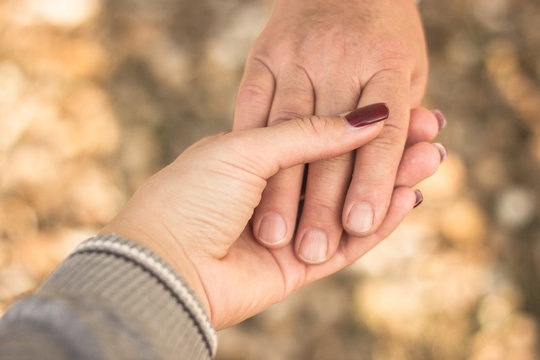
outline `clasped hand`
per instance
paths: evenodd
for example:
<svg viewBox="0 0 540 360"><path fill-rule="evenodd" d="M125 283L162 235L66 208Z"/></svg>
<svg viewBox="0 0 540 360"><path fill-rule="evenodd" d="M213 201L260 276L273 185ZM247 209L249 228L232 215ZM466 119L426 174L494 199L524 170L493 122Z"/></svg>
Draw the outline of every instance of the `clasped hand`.
<svg viewBox="0 0 540 360"><path fill-rule="evenodd" d="M397 183L405 184L394 189L387 215L377 232L360 238L343 231L336 252L327 262L318 265L308 264L298 258L292 243L280 248L269 248L256 241L250 221L270 178L279 172L292 167L338 156L354 150L370 142L383 130L383 121L359 128L350 127L342 117L311 117L287 121L275 126L223 133L206 138L191 146L172 163L152 177L138 190L118 216L102 230L101 234L114 233L136 241L155 251L172 265L191 285L207 309L214 325L218 329L233 325L283 299L294 290L305 284L331 274L350 264L383 239L398 225L418 200L414 191L407 186L413 184L434 172L440 163L440 155L437 147L425 142L416 143L405 152L398 172ZM411 129L423 129L409 134L411 139L420 139L426 135L425 129L437 129L435 115L424 109L418 109L413 117Z"/></svg>

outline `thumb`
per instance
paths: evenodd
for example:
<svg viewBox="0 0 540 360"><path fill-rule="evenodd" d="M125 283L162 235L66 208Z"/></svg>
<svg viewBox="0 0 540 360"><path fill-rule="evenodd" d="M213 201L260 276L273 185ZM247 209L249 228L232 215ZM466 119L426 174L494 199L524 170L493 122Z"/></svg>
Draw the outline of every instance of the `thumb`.
<svg viewBox="0 0 540 360"><path fill-rule="evenodd" d="M382 121L389 117L388 108L384 103L377 103L360 108L340 117L328 117L312 116L283 122L271 127L252 129L230 133L232 142L231 147L237 154L241 154L238 165L266 179L277 173L280 169L284 169L297 165L334 157L354 150L373 140L382 129Z"/></svg>

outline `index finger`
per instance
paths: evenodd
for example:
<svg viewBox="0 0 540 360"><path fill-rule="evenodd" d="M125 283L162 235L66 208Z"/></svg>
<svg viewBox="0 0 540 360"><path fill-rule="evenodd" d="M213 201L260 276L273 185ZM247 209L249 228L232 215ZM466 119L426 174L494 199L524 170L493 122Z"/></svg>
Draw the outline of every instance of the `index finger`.
<svg viewBox="0 0 540 360"><path fill-rule="evenodd" d="M257 127L266 127L275 89L275 78L269 67L260 59L253 58L248 60L240 86L236 97L233 127L233 130L240 130Z"/></svg>

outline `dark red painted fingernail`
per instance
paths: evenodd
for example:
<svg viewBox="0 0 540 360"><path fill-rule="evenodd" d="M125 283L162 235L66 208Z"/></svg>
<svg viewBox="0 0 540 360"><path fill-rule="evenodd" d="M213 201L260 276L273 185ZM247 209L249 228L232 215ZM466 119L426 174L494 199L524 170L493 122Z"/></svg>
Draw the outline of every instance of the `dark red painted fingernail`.
<svg viewBox="0 0 540 360"><path fill-rule="evenodd" d="M423 201L423 196L420 190L417 189L414 191L416 198L415 204L413 208L415 208L419 206Z"/></svg>
<svg viewBox="0 0 540 360"><path fill-rule="evenodd" d="M343 117L349 125L355 128L359 128L379 122L384 120L388 118L389 114L389 109L385 103L376 103L355 110L348 114Z"/></svg>
<svg viewBox="0 0 540 360"><path fill-rule="evenodd" d="M446 117L444 115L441 111L436 109L437 110L433 110L433 113L437 119L439 127L439 131L446 127L447 123Z"/></svg>

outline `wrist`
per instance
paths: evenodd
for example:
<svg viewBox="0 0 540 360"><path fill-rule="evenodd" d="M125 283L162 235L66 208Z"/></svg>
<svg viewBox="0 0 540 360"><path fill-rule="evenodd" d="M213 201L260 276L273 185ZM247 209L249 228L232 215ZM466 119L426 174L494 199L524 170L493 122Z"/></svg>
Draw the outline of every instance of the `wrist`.
<svg viewBox="0 0 540 360"><path fill-rule="evenodd" d="M183 247L165 231L158 231L154 229L141 229L141 227L126 219L117 218L100 230L97 235L102 235L113 234L130 240L139 244L152 251L176 270L189 285L203 306L210 318L212 318L211 309L202 280L192 261L185 251Z"/></svg>

